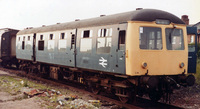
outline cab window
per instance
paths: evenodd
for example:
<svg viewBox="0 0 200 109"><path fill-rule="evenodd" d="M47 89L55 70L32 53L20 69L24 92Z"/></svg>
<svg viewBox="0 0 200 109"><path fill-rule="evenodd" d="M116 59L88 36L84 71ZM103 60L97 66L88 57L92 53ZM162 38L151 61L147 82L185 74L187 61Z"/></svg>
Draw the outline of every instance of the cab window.
<svg viewBox="0 0 200 109"><path fill-rule="evenodd" d="M141 30L139 30L140 34L139 39L140 43L139 41L140 45L140 49L151 50L161 50L163 48L162 43L162 37L161 28L151 27L142 27L138 28Z"/></svg>
<svg viewBox="0 0 200 109"><path fill-rule="evenodd" d="M183 33L182 29L167 28L165 30L166 34L167 48L169 50L184 50L184 44L183 37Z"/></svg>

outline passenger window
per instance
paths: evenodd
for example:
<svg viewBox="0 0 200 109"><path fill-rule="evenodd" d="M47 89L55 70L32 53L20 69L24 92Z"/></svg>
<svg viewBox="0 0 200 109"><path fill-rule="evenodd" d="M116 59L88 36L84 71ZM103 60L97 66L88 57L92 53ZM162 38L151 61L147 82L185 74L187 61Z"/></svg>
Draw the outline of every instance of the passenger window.
<svg viewBox="0 0 200 109"><path fill-rule="evenodd" d="M139 38L140 44L140 49L153 50L161 50L163 48L162 45L162 37L161 28L151 27L140 27L139 30L140 34Z"/></svg>
<svg viewBox="0 0 200 109"><path fill-rule="evenodd" d="M92 30L85 30L83 31L82 32L82 36L80 46L80 51L82 52L86 52L90 53L92 49L92 39L91 38L92 34Z"/></svg>
<svg viewBox="0 0 200 109"><path fill-rule="evenodd" d="M60 39L65 39L65 33L61 33L60 35Z"/></svg>
<svg viewBox="0 0 200 109"><path fill-rule="evenodd" d="M118 46L119 50L125 50L125 41L126 31L125 30L121 30L120 32L119 30L119 39Z"/></svg>
<svg viewBox="0 0 200 109"><path fill-rule="evenodd" d="M67 45L67 41L65 37L66 37L65 34L66 33L61 33L60 36L60 38L58 46L59 51L66 51Z"/></svg>
<svg viewBox="0 0 200 109"><path fill-rule="evenodd" d="M84 32L83 30L83 38L89 38L90 34L90 31L89 30L85 30Z"/></svg>
<svg viewBox="0 0 200 109"><path fill-rule="evenodd" d="M55 46L55 41L52 39L54 39L53 34L50 34L50 36L48 42L48 47L47 47L49 51L53 51Z"/></svg>
<svg viewBox="0 0 200 109"><path fill-rule="evenodd" d="M30 36L28 36L28 41L30 41Z"/></svg>
<svg viewBox="0 0 200 109"><path fill-rule="evenodd" d="M75 45L75 37L74 33L71 37L71 49L74 49Z"/></svg>
<svg viewBox="0 0 200 109"><path fill-rule="evenodd" d="M43 35L40 35L40 40L44 40L43 37Z"/></svg>
<svg viewBox="0 0 200 109"><path fill-rule="evenodd" d="M26 49L29 50L33 49L32 48L30 39L32 38L29 36L28 37L26 45Z"/></svg>
<svg viewBox="0 0 200 109"><path fill-rule="evenodd" d="M111 44L112 40L112 37L109 35L112 35L112 29L107 29L103 28L105 29L99 29L98 33L97 44L97 53L110 53L110 51L112 43Z"/></svg>
<svg viewBox="0 0 200 109"><path fill-rule="evenodd" d="M23 37L22 46L22 50L26 49L25 48L25 36Z"/></svg>
<svg viewBox="0 0 200 109"><path fill-rule="evenodd" d="M53 40L53 34L50 34L49 39L49 40Z"/></svg>
<svg viewBox="0 0 200 109"><path fill-rule="evenodd" d="M108 29L104 29L106 28L102 29L99 29L98 33L98 37L105 37L112 36L112 28Z"/></svg>
<svg viewBox="0 0 200 109"><path fill-rule="evenodd" d="M38 42L38 50L43 51L44 49L44 42L43 35L40 35L40 40Z"/></svg>
<svg viewBox="0 0 200 109"><path fill-rule="evenodd" d="M112 36L112 28L110 28L109 31L109 36Z"/></svg>

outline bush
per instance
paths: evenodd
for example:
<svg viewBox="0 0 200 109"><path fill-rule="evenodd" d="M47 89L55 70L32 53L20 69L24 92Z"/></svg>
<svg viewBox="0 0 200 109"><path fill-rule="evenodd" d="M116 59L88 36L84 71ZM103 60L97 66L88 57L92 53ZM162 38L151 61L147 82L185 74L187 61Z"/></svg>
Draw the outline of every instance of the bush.
<svg viewBox="0 0 200 109"><path fill-rule="evenodd" d="M198 44L198 49L197 53L199 60L200 58L200 44Z"/></svg>
<svg viewBox="0 0 200 109"><path fill-rule="evenodd" d="M198 59L197 62L197 68L195 76L196 78L196 83L200 84L200 59Z"/></svg>

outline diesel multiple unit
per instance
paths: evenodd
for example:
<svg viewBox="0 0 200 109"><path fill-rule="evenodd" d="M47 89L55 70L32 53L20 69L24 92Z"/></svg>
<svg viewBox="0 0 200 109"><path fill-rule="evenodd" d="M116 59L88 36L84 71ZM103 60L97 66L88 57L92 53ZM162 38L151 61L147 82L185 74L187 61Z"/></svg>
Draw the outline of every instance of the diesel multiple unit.
<svg viewBox="0 0 200 109"><path fill-rule="evenodd" d="M16 40L16 46L10 46L17 50L16 51L17 67L33 73L38 73L45 74L55 79L67 79L76 81L90 86L93 92L97 94L103 89L111 92L118 96L122 102L126 102L130 99L147 93L151 99L157 101L164 95L172 93L173 89L180 88L180 85L187 86L193 85L195 80L193 75L187 76L188 56L188 52L186 26L182 20L175 16L167 12L151 9L142 9L139 10L123 13L84 20L79 20L72 22L58 24L36 28L29 28L18 32L16 37L13 40ZM1 40L2 46L4 38L2 34ZM1 58L5 52L1 50ZM8 39L12 41L12 36Z"/></svg>

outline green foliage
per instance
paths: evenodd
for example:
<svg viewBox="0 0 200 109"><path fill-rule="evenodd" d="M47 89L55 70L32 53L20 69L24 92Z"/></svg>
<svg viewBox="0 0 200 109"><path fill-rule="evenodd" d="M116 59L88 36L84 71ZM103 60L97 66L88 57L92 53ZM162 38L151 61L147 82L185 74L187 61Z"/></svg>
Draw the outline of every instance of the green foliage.
<svg viewBox="0 0 200 109"><path fill-rule="evenodd" d="M17 95L19 93L20 93L21 86L20 88L21 84L20 86L20 81L17 79L13 77L7 76L0 76L0 84L1 82L0 86L3 86L0 88L6 92L10 93L12 95Z"/></svg>
<svg viewBox="0 0 200 109"><path fill-rule="evenodd" d="M198 44L198 50L197 54L199 59L200 59L200 44Z"/></svg>
<svg viewBox="0 0 200 109"><path fill-rule="evenodd" d="M196 78L196 83L200 84L200 57L197 61L197 68L195 76Z"/></svg>
<svg viewBox="0 0 200 109"><path fill-rule="evenodd" d="M26 80L23 85L23 87L28 87L28 82Z"/></svg>

